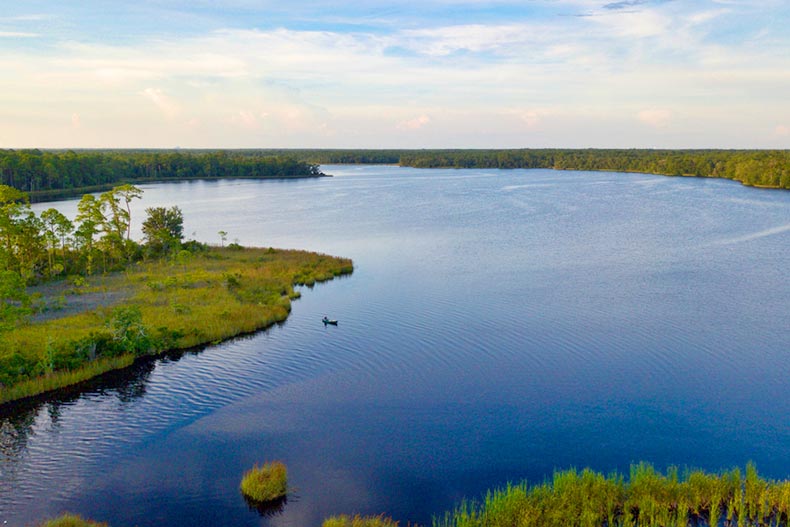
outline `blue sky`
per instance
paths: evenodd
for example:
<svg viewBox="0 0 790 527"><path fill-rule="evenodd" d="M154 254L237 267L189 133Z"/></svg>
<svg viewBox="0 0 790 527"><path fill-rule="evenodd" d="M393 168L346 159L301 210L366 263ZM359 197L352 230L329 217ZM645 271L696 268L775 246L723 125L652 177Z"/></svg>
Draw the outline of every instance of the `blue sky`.
<svg viewBox="0 0 790 527"><path fill-rule="evenodd" d="M41 147L345 147L354 148L521 147L790 148L790 8L785 1L696 0L548 0L488 2L479 0L355 1L339 4L325 0L268 1L140 0L133 2L78 0L0 2L0 148Z"/></svg>

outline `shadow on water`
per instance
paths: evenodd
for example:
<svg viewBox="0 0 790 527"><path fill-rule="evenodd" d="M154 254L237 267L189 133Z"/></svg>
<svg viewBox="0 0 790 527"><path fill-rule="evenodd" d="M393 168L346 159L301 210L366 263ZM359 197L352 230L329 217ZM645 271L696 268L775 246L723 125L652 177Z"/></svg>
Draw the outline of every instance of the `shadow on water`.
<svg viewBox="0 0 790 527"><path fill-rule="evenodd" d="M171 350L155 356L137 358L132 365L124 368L110 371L79 383L15 401L0 404L0 450L7 459L6 452L19 451L24 448L32 426L42 409L46 408L52 424L56 425L62 408L73 404L84 397L113 395L121 404L128 404L144 396L149 378L159 364L177 362L187 355L198 355L216 343L180 350ZM273 327L283 328L287 323L287 319L277 322L268 328L235 336L222 342L234 342L246 340Z"/></svg>
<svg viewBox="0 0 790 527"><path fill-rule="evenodd" d="M88 380L69 386L17 401L13 401L0 405L0 452L5 460L14 460L27 447L27 439L33 432L32 428L41 412L46 408L52 427L56 427L63 408L74 404L84 397L97 396L113 396L123 405L131 403L145 395L148 381L158 364L178 361L186 355L199 355L209 346L203 346L184 350L169 351L155 357L145 357L137 359L133 364L125 368L107 372ZM242 339L249 336L236 337Z"/></svg>
<svg viewBox="0 0 790 527"><path fill-rule="evenodd" d="M111 371L81 383L29 398L0 405L0 451L4 459L9 460L17 458L27 445L27 439L33 432L33 427L39 414L46 409L53 428L57 426L63 407L71 405L86 395L114 395L122 403L129 403L145 395L147 381L156 366L157 360L178 360L185 353L168 354L167 358L149 358L138 360L127 368Z"/></svg>
<svg viewBox="0 0 790 527"><path fill-rule="evenodd" d="M244 500L250 510L258 513L262 518L269 518L281 515L284 512L285 506L288 502L288 497L286 496L273 500L262 502L250 499L249 497L243 495Z"/></svg>

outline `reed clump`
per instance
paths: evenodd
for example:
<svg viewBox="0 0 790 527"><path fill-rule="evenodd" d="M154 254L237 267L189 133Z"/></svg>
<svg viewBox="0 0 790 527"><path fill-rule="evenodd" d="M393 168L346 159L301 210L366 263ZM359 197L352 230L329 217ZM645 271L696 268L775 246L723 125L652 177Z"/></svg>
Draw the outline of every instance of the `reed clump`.
<svg viewBox="0 0 790 527"><path fill-rule="evenodd" d="M254 502L261 503L270 502L285 497L287 493L287 468L282 462L276 461L270 463L266 463L261 466L256 465L244 474L240 485L240 489L243 495L248 499Z"/></svg>
<svg viewBox="0 0 790 527"><path fill-rule="evenodd" d="M84 519L78 515L70 514L65 514L57 518L47 521L38 527L107 527L107 524Z"/></svg>
<svg viewBox="0 0 790 527"><path fill-rule="evenodd" d="M303 251L245 248L236 250L214 247L173 258L164 258L131 264L122 272L89 278L90 286L65 295L65 308L39 320L35 319L8 332L0 333L0 404L80 382L110 370L129 366L136 358L216 342L265 328L286 319L291 309L291 299L299 297L293 286L327 280L354 271L351 260ZM70 304L84 306L79 310L68 309Z"/></svg>
<svg viewBox="0 0 790 527"><path fill-rule="evenodd" d="M325 519L321 527L397 527L398 523L389 518L382 516L364 516L357 515L353 516L343 515L339 515Z"/></svg>
<svg viewBox="0 0 790 527"><path fill-rule="evenodd" d="M489 492L481 502L466 502L432 523L434 527L684 527L690 526L703 527L790 527L790 481L772 481L760 477L753 462L748 464L744 475L739 468L715 474L697 470L680 470L671 466L664 474L645 462L631 466L628 480L616 472L608 476L586 469L580 472L575 469L555 472L551 481L536 485L518 484Z"/></svg>

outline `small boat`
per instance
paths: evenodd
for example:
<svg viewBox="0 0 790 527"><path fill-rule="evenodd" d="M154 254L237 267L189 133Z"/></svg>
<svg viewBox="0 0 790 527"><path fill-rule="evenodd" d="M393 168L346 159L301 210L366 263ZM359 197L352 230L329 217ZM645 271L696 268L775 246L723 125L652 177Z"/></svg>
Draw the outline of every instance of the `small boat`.
<svg viewBox="0 0 790 527"><path fill-rule="evenodd" d="M329 324L332 325L338 325L338 321L336 320L328 319L325 315L322 320L322 321L324 324L325 325Z"/></svg>

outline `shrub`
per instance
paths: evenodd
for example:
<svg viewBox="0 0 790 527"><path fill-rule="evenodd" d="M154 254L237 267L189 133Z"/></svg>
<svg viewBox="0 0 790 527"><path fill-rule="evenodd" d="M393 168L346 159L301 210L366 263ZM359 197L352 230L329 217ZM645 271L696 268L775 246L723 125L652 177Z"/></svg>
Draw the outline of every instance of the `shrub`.
<svg viewBox="0 0 790 527"><path fill-rule="evenodd" d="M287 470L285 465L281 462L274 461L260 466L256 465L244 474L240 487L241 491L245 497L255 502L265 502L274 500L281 498L287 494Z"/></svg>

